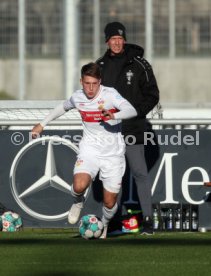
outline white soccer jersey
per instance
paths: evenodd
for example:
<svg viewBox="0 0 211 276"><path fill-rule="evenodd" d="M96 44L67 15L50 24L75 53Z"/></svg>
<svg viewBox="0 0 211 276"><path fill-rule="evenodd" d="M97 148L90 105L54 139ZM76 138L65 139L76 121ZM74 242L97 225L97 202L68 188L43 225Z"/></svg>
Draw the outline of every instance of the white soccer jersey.
<svg viewBox="0 0 211 276"><path fill-rule="evenodd" d="M120 95L114 88L106 87L101 85L98 94L92 99L88 99L82 89L77 91L72 95L70 99L65 101L63 106L64 106L65 111L75 108L77 108L81 115L83 127L84 128L83 137L80 143L80 152L85 151L88 155L90 150L95 152L99 157L108 156L115 156L124 154L125 150L125 144L121 134L121 121L120 119L132 117L136 112L129 102ZM103 116L102 109L108 110L116 114L114 115L116 119L114 120L109 120ZM131 109L133 114L130 117Z"/></svg>

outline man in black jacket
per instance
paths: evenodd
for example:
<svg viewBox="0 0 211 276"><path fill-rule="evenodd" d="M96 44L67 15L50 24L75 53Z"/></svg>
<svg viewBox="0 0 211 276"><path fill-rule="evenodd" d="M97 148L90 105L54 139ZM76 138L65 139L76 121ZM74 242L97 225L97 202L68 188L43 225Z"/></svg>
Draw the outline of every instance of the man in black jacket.
<svg viewBox="0 0 211 276"><path fill-rule="evenodd" d="M155 77L151 66L143 57L144 49L137 45L126 43L126 29L120 22L113 22L107 24L104 30L105 34L105 41L108 45L108 49L102 57L97 60L102 70L102 84L108 86L116 88L122 96L128 100L135 108L138 114L137 117L123 121L122 126L122 132L125 138L126 144L126 156L131 171L136 183L138 196L141 206L144 218L143 225L142 234L153 234L152 211L151 188L149 181L148 173L144 151L144 132L146 129L146 115L155 107L159 100L159 91Z"/></svg>

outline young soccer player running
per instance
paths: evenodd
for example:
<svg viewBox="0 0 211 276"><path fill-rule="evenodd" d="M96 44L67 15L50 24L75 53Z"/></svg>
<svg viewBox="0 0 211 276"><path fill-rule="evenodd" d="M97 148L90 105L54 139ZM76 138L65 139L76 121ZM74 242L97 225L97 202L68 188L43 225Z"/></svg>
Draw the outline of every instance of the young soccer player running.
<svg viewBox="0 0 211 276"><path fill-rule="evenodd" d="M32 137L36 138L36 135L41 133L46 125L51 121L57 118L75 107L80 112L83 126L83 136L79 145L79 153L74 168L74 175L71 193L74 198L74 202L68 214L68 220L70 224L74 224L78 222L82 208L84 207L84 193L98 173L103 185L103 192L102 221L104 225L104 230L101 238L106 238L107 234L108 223L113 217L117 210L117 196L121 188L122 177L125 171L125 144L121 134L121 120L135 117L137 113L133 106L125 99L113 88L101 85L101 75L99 66L95 63L88 63L81 68L81 79L82 89L75 91L70 99L57 106L42 122L34 126L32 130Z"/></svg>

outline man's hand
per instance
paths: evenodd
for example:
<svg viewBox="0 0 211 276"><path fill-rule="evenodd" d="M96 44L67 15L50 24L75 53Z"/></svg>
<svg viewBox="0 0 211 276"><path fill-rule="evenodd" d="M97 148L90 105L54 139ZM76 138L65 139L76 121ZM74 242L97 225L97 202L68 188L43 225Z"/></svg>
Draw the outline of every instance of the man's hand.
<svg viewBox="0 0 211 276"><path fill-rule="evenodd" d="M31 132L33 140L34 139L36 138L39 137L40 134L43 130L43 126L42 128L41 124L38 124L34 126Z"/></svg>
<svg viewBox="0 0 211 276"><path fill-rule="evenodd" d="M110 111L103 109L102 108L102 112L103 116L107 118L112 120L116 118L114 118L114 113L113 113Z"/></svg>

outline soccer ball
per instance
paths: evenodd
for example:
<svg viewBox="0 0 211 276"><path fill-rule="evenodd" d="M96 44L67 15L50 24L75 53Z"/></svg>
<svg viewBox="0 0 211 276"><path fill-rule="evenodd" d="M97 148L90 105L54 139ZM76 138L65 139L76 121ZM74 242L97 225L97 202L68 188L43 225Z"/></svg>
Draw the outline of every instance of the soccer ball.
<svg viewBox="0 0 211 276"><path fill-rule="evenodd" d="M79 232L82 237L86 239L96 239L100 237L103 231L103 224L101 220L97 217L94 215L92 215L88 214L90 215L84 215L81 219L79 225Z"/></svg>
<svg viewBox="0 0 211 276"><path fill-rule="evenodd" d="M7 211L6 213L5 211L1 217L1 227L3 232L13 232L17 231L21 228L22 224L22 221L20 216L16 213L11 211Z"/></svg>

